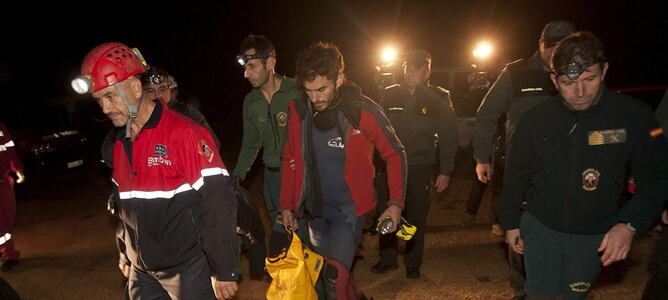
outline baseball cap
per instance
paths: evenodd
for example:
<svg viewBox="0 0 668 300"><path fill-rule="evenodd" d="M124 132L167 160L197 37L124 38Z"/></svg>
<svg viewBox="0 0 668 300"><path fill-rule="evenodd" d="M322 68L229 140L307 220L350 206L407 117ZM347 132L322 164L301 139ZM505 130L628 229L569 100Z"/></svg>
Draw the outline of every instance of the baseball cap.
<svg viewBox="0 0 668 300"><path fill-rule="evenodd" d="M414 49L408 51L405 57L404 63L402 64L407 65L409 65L417 67L420 67L426 64L431 63L431 58L432 60L431 54L426 51L419 49Z"/></svg>
<svg viewBox="0 0 668 300"><path fill-rule="evenodd" d="M564 38L574 32L575 32L575 28L574 24L568 21L552 21L547 24L542 31L541 38L545 42L546 47L550 47L556 44Z"/></svg>

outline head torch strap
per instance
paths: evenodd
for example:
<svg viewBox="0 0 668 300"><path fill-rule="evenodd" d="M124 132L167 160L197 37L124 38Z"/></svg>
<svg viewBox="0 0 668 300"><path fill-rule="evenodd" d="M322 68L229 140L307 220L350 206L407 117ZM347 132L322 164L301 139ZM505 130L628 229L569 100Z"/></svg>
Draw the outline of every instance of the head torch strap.
<svg viewBox="0 0 668 300"><path fill-rule="evenodd" d="M241 54L236 57L239 64L243 66L244 65L249 61L253 59L265 59L270 57L273 55L264 53L265 54L257 54L249 55Z"/></svg>
<svg viewBox="0 0 668 300"><path fill-rule="evenodd" d="M126 138L130 138L131 136L131 125L132 121L136 118L139 107L141 103L141 97L136 104L131 104L124 91L120 88L118 84L114 84L116 85L113 85L116 92L120 95L129 111L129 117L126 123Z"/></svg>
<svg viewBox="0 0 668 300"><path fill-rule="evenodd" d="M572 62L572 63L559 67L555 72L558 76L565 75L571 80L577 80L585 70L597 62Z"/></svg>

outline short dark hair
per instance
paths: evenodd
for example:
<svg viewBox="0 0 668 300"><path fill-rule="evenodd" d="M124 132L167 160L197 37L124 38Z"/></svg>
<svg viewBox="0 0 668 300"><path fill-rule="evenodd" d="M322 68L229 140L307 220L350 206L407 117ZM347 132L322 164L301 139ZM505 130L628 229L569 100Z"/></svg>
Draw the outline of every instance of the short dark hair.
<svg viewBox="0 0 668 300"><path fill-rule="evenodd" d="M325 42L317 42L312 44L307 48L301 51L298 55L296 63L296 78L298 83L302 84L306 81L312 81L318 75L323 76L331 80L336 81L338 75L344 71L345 66L343 57L337 46L331 43Z"/></svg>
<svg viewBox="0 0 668 300"><path fill-rule="evenodd" d="M607 62L603 45L598 38L595 37L593 33L581 31L572 34L560 41L552 56L550 63L552 70L556 70L564 66L574 63L589 63L593 64L598 63L602 64Z"/></svg>
<svg viewBox="0 0 668 300"><path fill-rule="evenodd" d="M251 34L242 41L239 48L239 54L243 54L247 51L251 49L255 49L256 54L264 55L276 57L276 52L274 47L271 41L262 35L255 35Z"/></svg>

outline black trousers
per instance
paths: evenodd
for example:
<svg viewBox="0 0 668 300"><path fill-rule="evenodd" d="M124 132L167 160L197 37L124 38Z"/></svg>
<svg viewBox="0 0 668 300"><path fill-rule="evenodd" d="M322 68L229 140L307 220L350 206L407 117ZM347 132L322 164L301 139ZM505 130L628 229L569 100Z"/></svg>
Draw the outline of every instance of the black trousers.
<svg viewBox="0 0 668 300"><path fill-rule="evenodd" d="M164 300L179 299L183 300L190 299L215 299L210 277L210 269L205 254L197 256L173 268L159 271L148 271L142 270L133 265L130 274L128 285L130 299L166 299Z"/></svg>
<svg viewBox="0 0 668 300"><path fill-rule="evenodd" d="M492 201L491 210L494 219L494 223L498 223L498 206L496 203L499 196L503 188L503 168L498 168L495 163L493 178L491 182L487 184L480 181L475 172L473 173L472 184L468 199L466 205L466 213L470 215L476 215L483 199L484 193L488 186L491 185L491 191L492 195L491 200ZM476 164L474 160L473 166L474 169Z"/></svg>
<svg viewBox="0 0 668 300"><path fill-rule="evenodd" d="M430 196L432 184L433 165L429 164L423 165L408 165L408 180L405 204L405 208L402 214L409 223L417 227L417 230L412 239L407 242L405 250L404 261L407 272L412 272L420 269L423 258L426 221L430 205ZM397 265L396 235L392 233L393 234L379 235L379 246L380 262L385 265ZM378 214L380 214L387 208L387 204L385 200L380 200L378 204Z"/></svg>
<svg viewBox="0 0 668 300"><path fill-rule="evenodd" d="M656 243L654 252L650 258L649 265L649 269L650 277L644 289L642 298L643 300L668 299L668 227L664 225L664 230Z"/></svg>

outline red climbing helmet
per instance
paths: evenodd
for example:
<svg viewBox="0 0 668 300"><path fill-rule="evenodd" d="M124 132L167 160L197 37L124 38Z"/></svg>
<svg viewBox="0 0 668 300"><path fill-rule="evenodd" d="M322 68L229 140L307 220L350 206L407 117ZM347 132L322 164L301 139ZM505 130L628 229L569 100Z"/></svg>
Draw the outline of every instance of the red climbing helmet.
<svg viewBox="0 0 668 300"><path fill-rule="evenodd" d="M121 43L112 42L102 44L96 47L89 52L84 59L81 68L81 75L74 79L71 83L74 90L79 94L92 93L107 87L123 81L132 76L146 72L147 68L147 64L138 49L129 47Z"/></svg>

